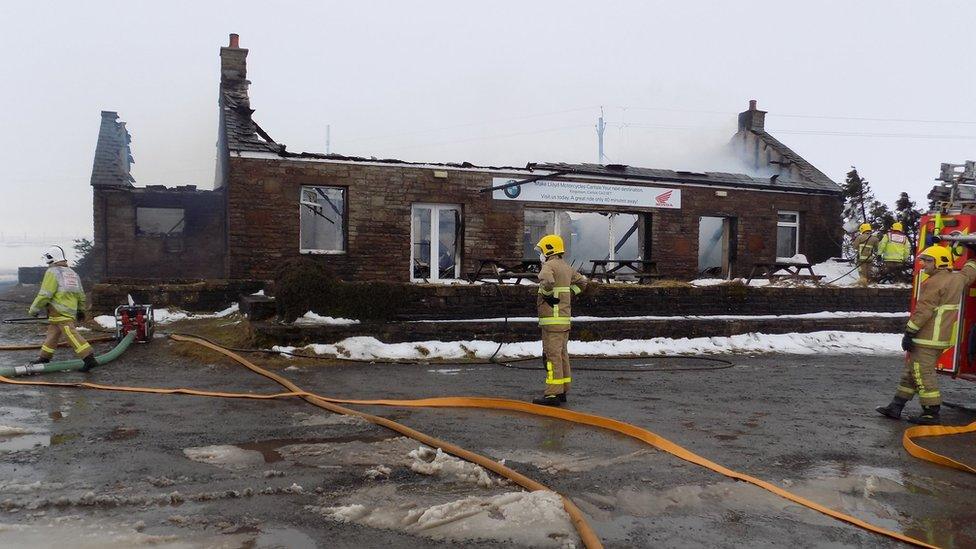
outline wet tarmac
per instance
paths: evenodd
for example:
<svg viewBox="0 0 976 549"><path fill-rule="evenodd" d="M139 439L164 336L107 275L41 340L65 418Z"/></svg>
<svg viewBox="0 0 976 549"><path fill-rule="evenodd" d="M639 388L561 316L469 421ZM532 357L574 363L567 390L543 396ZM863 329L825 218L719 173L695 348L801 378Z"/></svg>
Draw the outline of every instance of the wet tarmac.
<svg viewBox="0 0 976 549"><path fill-rule="evenodd" d="M352 418L335 417L298 400L266 402L100 392L70 389L2 386L0 404L0 546L157 547L444 547L569 546L579 542L547 498L530 498L491 474L486 484L480 474L385 430ZM620 419L645 427L719 463L778 484L818 502L943 547L976 547L976 478L911 458L901 447L903 424L876 416L872 407L887 402L898 380L897 356L858 357L730 356L734 369L682 372L619 372L575 371L570 407ZM574 499L608 547L890 547L897 544L619 436L555 421L499 411L363 408L499 460ZM279 372L306 389L330 396L360 398L417 398L427 396L478 395L526 399L541 391L543 372L489 366L439 365L300 365ZM216 356L200 362L174 353L174 343L160 340L132 348L119 361L90 373L54 374L44 380L91 380L97 383L275 393L280 387ZM975 436L922 441L927 447L973 463ZM0 344L38 341L44 326L0 325ZM946 399L976 406L976 384L941 379ZM644 359L594 362L601 367L680 366L691 361ZM31 358L32 352L3 352L0 364L19 364ZM965 423L976 419L970 412L946 409L946 422ZM19 316L20 307L0 301L0 317Z"/></svg>

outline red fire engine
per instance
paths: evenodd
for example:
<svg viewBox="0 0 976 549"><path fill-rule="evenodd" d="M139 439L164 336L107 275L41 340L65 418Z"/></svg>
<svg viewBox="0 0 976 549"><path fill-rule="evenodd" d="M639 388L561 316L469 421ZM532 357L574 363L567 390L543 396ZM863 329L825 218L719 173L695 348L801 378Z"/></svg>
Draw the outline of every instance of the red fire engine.
<svg viewBox="0 0 976 549"><path fill-rule="evenodd" d="M935 207L933 211L921 217L918 235L919 248L916 253L913 269L913 284L910 310L914 311L920 283L925 279L917 253L929 245L940 243L948 247L952 253L954 269L960 269L968 260L976 258L976 162L969 161L962 165L943 164L938 184L929 195ZM953 339L954 345L944 351L937 364L937 372L976 382L976 285L964 293L960 306L959 319Z"/></svg>

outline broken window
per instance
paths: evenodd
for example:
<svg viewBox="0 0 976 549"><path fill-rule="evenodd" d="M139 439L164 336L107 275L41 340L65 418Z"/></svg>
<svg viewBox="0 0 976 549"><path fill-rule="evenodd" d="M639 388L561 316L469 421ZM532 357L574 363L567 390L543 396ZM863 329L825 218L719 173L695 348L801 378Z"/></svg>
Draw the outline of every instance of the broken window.
<svg viewBox="0 0 976 549"><path fill-rule="evenodd" d="M641 259L643 255L641 244L642 217L638 214L542 210L526 209L524 215L523 249L525 258L537 258L539 253L534 247L541 237L547 234L558 234L563 238L566 249L564 259L578 269L589 269L591 260L622 259Z"/></svg>
<svg viewBox="0 0 976 549"><path fill-rule="evenodd" d="M799 216L799 212L778 211L776 253L778 258L790 258L799 253L798 244Z"/></svg>
<svg viewBox="0 0 976 549"><path fill-rule="evenodd" d="M345 236L345 225L346 221L345 206L345 189L340 187L308 186L302 186L300 202L300 252L305 253L337 253L344 252L346 247Z"/></svg>
<svg viewBox="0 0 976 549"><path fill-rule="evenodd" d="M185 214L183 208L136 207L136 235L141 236L182 236L185 225Z"/></svg>
<svg viewBox="0 0 976 549"><path fill-rule="evenodd" d="M412 243L411 266L411 279L434 281L459 278L460 274L460 261L459 261L462 225L461 220L461 207L454 205L416 204L412 207L411 237Z"/></svg>

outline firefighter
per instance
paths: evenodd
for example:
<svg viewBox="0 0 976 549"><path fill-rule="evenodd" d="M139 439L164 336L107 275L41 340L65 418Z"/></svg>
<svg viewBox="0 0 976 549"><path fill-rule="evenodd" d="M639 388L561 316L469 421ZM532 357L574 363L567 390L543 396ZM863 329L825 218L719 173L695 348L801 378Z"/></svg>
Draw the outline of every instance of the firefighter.
<svg viewBox="0 0 976 549"><path fill-rule="evenodd" d="M540 259L543 263L539 275L539 284L537 300L537 309L542 335L544 360L546 368L545 391L543 396L533 399L533 403L551 406L558 406L567 401L566 397L572 381L567 347L570 330L572 297L579 294L589 281L571 267L563 258L565 251L564 242L559 235L546 235L540 239L536 246L540 253Z"/></svg>
<svg viewBox="0 0 976 549"><path fill-rule="evenodd" d="M868 223L862 223L859 228L859 235L853 240L853 246L857 254L858 267L859 273L859 284L866 287L871 281L871 271L872 263L878 243L878 239L876 235L872 234L872 226Z"/></svg>
<svg viewBox="0 0 976 549"><path fill-rule="evenodd" d="M938 359L945 350L954 344L958 314L963 295L976 279L976 260L967 261L962 270L955 273L951 271L952 257L948 248L936 244L925 249L919 256L923 272L928 276L919 285L914 314L910 316L901 346L908 354L903 374L893 400L887 406L875 408L880 414L898 420L906 403L918 393L923 412L918 416L908 418L910 422L926 425L940 424L941 399L935 367Z"/></svg>
<svg viewBox="0 0 976 549"><path fill-rule="evenodd" d="M885 278L889 281L898 281L902 278L902 274L906 264L911 259L911 245L903 230L903 224L895 221L891 226L890 231L883 236L878 246L878 255L883 261Z"/></svg>
<svg viewBox="0 0 976 549"><path fill-rule="evenodd" d="M35 317L39 316L42 310L46 310L49 324L46 336L41 348L39 357L31 361L31 365L49 363L62 336L66 338L74 351L85 362L80 371L87 372L98 365L93 353L91 345L79 334L75 326L75 321L84 321L86 313L86 298L79 275L69 267L64 251L60 246L52 246L42 256L48 267L37 296L30 306L28 314Z"/></svg>

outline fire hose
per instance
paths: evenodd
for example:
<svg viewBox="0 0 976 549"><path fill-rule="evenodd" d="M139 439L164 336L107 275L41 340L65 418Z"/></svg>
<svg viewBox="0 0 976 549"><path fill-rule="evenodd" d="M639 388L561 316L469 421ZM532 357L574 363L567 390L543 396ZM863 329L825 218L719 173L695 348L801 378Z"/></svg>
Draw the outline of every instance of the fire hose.
<svg viewBox="0 0 976 549"><path fill-rule="evenodd" d="M897 532L876 526L844 513L826 507L757 478L722 466L688 450L652 432L630 424L609 418L566 409L548 407L515 400L481 397L446 397L409 400L365 400L329 398L305 391L284 377L261 368L233 352L194 336L171 335L172 340L200 345L221 353L256 373L272 380L286 388L290 392L273 394L233 393L201 391L186 388L170 389L107 386L88 383L62 383L23 381L0 377L0 382L21 385L71 386L95 389L145 393L176 394L228 398L270 399L299 397L314 405L337 413L361 417L375 424L386 427L461 458L478 464L530 490L545 490L545 486L492 460L387 419L344 407L339 404L377 405L398 407L471 408L506 410L559 419L595 427L626 435L680 458L736 480L747 482L779 496L831 517L887 537L921 547L935 547L922 541ZM601 543L587 523L580 510L567 498L563 496L564 505L587 548L603 547ZM976 424L969 426L976 431Z"/></svg>
<svg viewBox="0 0 976 549"><path fill-rule="evenodd" d="M11 377L43 373L47 373L69 371L80 369L85 363L80 359L71 359L62 361L34 364L19 366L12 366L0 367L0 376ZM136 332L129 332L111 351L95 357L99 365L103 365L114 360L126 351L136 337Z"/></svg>

